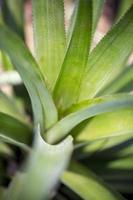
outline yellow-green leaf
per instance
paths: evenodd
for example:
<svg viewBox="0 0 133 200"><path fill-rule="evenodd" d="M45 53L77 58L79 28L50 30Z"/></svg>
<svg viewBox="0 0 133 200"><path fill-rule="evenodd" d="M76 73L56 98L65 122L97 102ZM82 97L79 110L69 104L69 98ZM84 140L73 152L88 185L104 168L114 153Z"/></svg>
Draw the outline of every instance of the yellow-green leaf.
<svg viewBox="0 0 133 200"><path fill-rule="evenodd" d="M92 17L92 1L90 0L77 0L76 3L75 13L74 18L72 22L71 28L69 36L69 40L63 64L62 65L61 71L54 90L54 97L56 104L59 108L60 112L65 109L72 105L72 104L77 102L77 99L79 95L80 87L84 72L89 52L91 39Z"/></svg>
<svg viewBox="0 0 133 200"><path fill-rule="evenodd" d="M88 169L80 164L76 163L72 163L70 166L68 171L66 171L62 177L62 182L77 194L83 199L86 200L99 200L100 197L103 200L120 200L125 199L111 189L98 177L94 174Z"/></svg>

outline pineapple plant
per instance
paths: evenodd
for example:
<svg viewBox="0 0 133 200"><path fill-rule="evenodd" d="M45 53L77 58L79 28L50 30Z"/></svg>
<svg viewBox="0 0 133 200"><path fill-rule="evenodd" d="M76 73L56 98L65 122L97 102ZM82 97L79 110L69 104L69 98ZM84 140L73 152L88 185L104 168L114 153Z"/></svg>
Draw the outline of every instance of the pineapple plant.
<svg viewBox="0 0 133 200"><path fill-rule="evenodd" d="M133 178L132 174L133 170L133 140L132 136L133 130L133 96L129 93L132 89L132 66L126 66L129 57L133 51L133 9L132 2L119 16L116 22L111 29L97 45L94 49L91 50L92 43L97 24L104 4L104 0L75 0L75 6L67 34L64 25L64 4L63 0L32 0L34 47L34 56L30 51L26 45L24 39L22 12L23 1L3 1L4 8L3 13L3 19L0 25L0 48L5 59L6 63L15 68L20 75L23 82L28 92L32 107L33 119L28 119L21 106L17 104L14 96L12 100L1 91L0 96L0 172L0 199L25 200L61 199L110 200L120 200L125 198L119 193L133 193ZM7 171L4 161L10 159L9 166L17 156L18 151L22 159L18 163L16 171L11 165ZM18 7L15 11L15 5L19 6ZM17 11L19 7L19 14ZM12 173L9 172L11 168ZM13 10L11 9L14 4Z"/></svg>

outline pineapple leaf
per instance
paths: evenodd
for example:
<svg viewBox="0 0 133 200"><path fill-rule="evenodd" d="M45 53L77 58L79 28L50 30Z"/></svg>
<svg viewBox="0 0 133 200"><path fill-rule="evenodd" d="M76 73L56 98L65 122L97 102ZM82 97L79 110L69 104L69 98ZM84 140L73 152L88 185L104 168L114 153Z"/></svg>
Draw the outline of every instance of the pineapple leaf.
<svg viewBox="0 0 133 200"><path fill-rule="evenodd" d="M55 0L43 0L35 1L37 0L32 0L33 18L34 34L35 50L37 61L44 77L49 89L53 89L55 83L59 73L64 56L65 44L65 39L64 18L64 9L63 0L53 1Z"/></svg>
<svg viewBox="0 0 133 200"><path fill-rule="evenodd" d="M2 1L2 7L0 15L1 13L1 19L0 23L5 24L9 27L15 32L23 39L24 39L24 1L22 0L4 0L6 1ZM13 67L11 63L9 58L8 57L5 53L6 52L1 52L2 54L2 66L4 70L8 71L13 69Z"/></svg>
<svg viewBox="0 0 133 200"><path fill-rule="evenodd" d="M3 22L15 32L21 37L24 38L24 15L23 17L24 11L24 1L22 0L4 0L6 1L2 1L2 8L1 10L3 18Z"/></svg>
<svg viewBox="0 0 133 200"><path fill-rule="evenodd" d="M98 23L100 17L103 9L104 4L104 0L92 0L93 9L92 7L93 13L93 19L92 32L92 34L93 32L92 37L94 33Z"/></svg>
<svg viewBox="0 0 133 200"><path fill-rule="evenodd" d="M111 162L109 162L107 168L109 169L113 169L118 170L119 169L124 170L124 169L128 170L132 170L133 159L132 155L128 157L127 157L114 160Z"/></svg>
<svg viewBox="0 0 133 200"><path fill-rule="evenodd" d="M72 129L85 120L95 116L98 115L108 112L115 111L118 109L127 108L133 107L133 99L132 95L125 94L121 94L119 95L115 95L102 97L91 100L86 101L79 104L73 107L71 110L72 113L67 116L63 118L58 122L50 129L48 130L47 134L47 138L49 142L54 142L59 140L67 135Z"/></svg>
<svg viewBox="0 0 133 200"><path fill-rule="evenodd" d="M129 66L123 69L121 73L108 85L106 85L108 86L104 88L103 91L101 91L99 95L104 94L110 94L115 93L121 91L119 92L131 91L133 88L133 65L132 65L130 66Z"/></svg>
<svg viewBox="0 0 133 200"><path fill-rule="evenodd" d="M117 20L121 19L122 15L123 17L124 15L129 8L133 5L133 0L128 0L124 1L126 0L121 0L120 3L117 16L116 20L119 21Z"/></svg>
<svg viewBox="0 0 133 200"><path fill-rule="evenodd" d="M98 140L96 140L88 142L88 144L83 145L83 143L82 143L75 145L76 153L75 155L79 158L83 158L88 157L94 153L96 153L97 152L99 156L105 157L107 155L108 159L111 155L111 158L114 154L114 157L119 156L119 157L128 156L132 154L132 149L133 151L132 145L130 145L132 141L133 135L132 137L133 133L132 131L131 133L122 135L118 135L117 137L101 138ZM129 145L129 147L126 146Z"/></svg>
<svg viewBox="0 0 133 200"><path fill-rule="evenodd" d="M104 200L120 200L125 199L111 189L98 177L89 170L89 169L82 165L77 163L71 163L69 170L64 173L61 180L62 180L63 183L77 194L83 199L88 200L99 200L99 198L102 198Z"/></svg>
<svg viewBox="0 0 133 200"><path fill-rule="evenodd" d="M70 156L72 152L73 147L72 142L72 138L70 135L68 138L58 145L53 146L46 143L45 143L43 139L41 138L40 133L38 133L35 139L35 143L32 151L27 163L27 169L25 173L26 174L18 174L13 181L10 188L6 199L19 200L25 199L26 200L42 200L42 199L46 200L50 198L50 197L54 195L54 190L58 183L59 179L59 178L62 174L63 171L66 167L70 158Z"/></svg>
<svg viewBox="0 0 133 200"><path fill-rule="evenodd" d="M130 10L127 13L112 29L101 41L97 46L92 52L89 57L86 69L85 68L84 77L80 90L81 91L79 97L78 102L82 101L86 99L91 98L97 95L99 91L105 87L112 79L114 79L121 70L122 65L125 60L133 50L133 39L132 35L133 29L133 5Z"/></svg>
<svg viewBox="0 0 133 200"><path fill-rule="evenodd" d="M1 91L0 92L0 112L7 114L15 118L16 118L22 122L28 123L27 122L27 120L25 119L24 112L23 114L15 104L13 100L15 100L8 97Z"/></svg>
<svg viewBox="0 0 133 200"><path fill-rule="evenodd" d="M54 91L54 98L59 110L65 109L66 108L77 102L77 99L79 95L81 81L83 77L83 75L85 68L89 52L91 39L92 14L91 10L92 6L92 1L88 0L77 0L76 3L74 18L73 17L71 28L69 35L69 40L66 53L65 56L62 66L61 71L56 84Z"/></svg>
<svg viewBox="0 0 133 200"><path fill-rule="evenodd" d="M96 139L107 138L114 136L124 135L129 133L133 133L133 122L132 124L133 118L133 109L131 108L127 109L124 109L118 110L115 112L106 113L101 115L97 116L91 120L79 134L78 135L76 130L75 129L76 136L75 136L77 141L91 141Z"/></svg>
<svg viewBox="0 0 133 200"><path fill-rule="evenodd" d="M108 156L106 161L104 155L103 156L101 151L101 157L97 157L90 160L89 158L88 164L89 168L94 170L96 174L97 174L103 178L112 188L116 188L114 189L123 193L133 193L133 171L132 166L133 160L132 155L127 157L122 158L122 159L118 157L114 157L113 159L109 160L110 156L109 158ZM109 156L110 154L106 155Z"/></svg>
<svg viewBox="0 0 133 200"><path fill-rule="evenodd" d="M9 143L14 144L21 147L26 147L26 145L30 145L32 138L32 131L30 127L25 124L21 122L15 118L4 113L1 113L0 111L0 141L3 141Z"/></svg>
<svg viewBox="0 0 133 200"><path fill-rule="evenodd" d="M57 121L57 111L51 96L50 95L46 88L44 80L42 77L37 64L29 51L24 44L17 35L16 35L5 26L1 25L0 26L0 39L1 37L0 44L0 48L6 52L9 56L13 64L16 68L20 75L29 93L31 100L33 108L35 123L36 124L40 122L42 134L44 130L44 129L49 127Z"/></svg>

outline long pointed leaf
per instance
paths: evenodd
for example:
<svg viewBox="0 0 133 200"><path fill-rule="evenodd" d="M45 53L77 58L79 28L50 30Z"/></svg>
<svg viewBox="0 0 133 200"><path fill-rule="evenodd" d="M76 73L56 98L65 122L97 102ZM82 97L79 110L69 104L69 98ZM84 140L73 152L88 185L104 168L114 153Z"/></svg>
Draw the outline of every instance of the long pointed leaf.
<svg viewBox="0 0 133 200"><path fill-rule="evenodd" d="M127 158L122 159L116 158L116 161L115 159L110 161L109 162L107 157L107 161L103 160L101 154L101 159L97 160L97 157L95 160L94 158L88 161L88 167L95 171L95 173L99 175L101 177L113 188L115 188L115 190L119 191L122 193L132 193L133 191L133 161L132 156Z"/></svg>
<svg viewBox="0 0 133 200"><path fill-rule="evenodd" d="M130 10L128 12L123 18L123 19L118 22L112 29L100 42L97 46L92 52L89 57L86 69L84 75L84 79L81 86L80 91L79 101L81 101L96 96L100 90L104 88L112 79L114 79L121 70L122 64L129 55L133 50L133 39L132 35L133 29L133 5Z"/></svg>
<svg viewBox="0 0 133 200"><path fill-rule="evenodd" d="M121 169L125 170L123 169L133 170L133 157L132 156L130 157L125 158L114 160L116 161L110 162L108 163L107 168L112 169Z"/></svg>
<svg viewBox="0 0 133 200"><path fill-rule="evenodd" d="M114 95L110 96L104 97L94 99L94 100L85 101L85 102L80 104L74 108L73 109L73 113L70 114L62 119L53 126L47 133L47 138L49 142L54 142L59 140L64 137L76 126L83 121L94 116L99 115L103 113L114 111L121 108L128 108L133 107L133 99L132 95Z"/></svg>
<svg viewBox="0 0 133 200"><path fill-rule="evenodd" d="M72 28L71 33L69 37L69 43L67 49L67 51L65 57L57 83L55 87L54 93L54 97L57 105L60 110L64 109L72 105L72 104L77 102L77 99L79 95L81 80L82 82L83 75L85 68L89 52L91 39L92 16L91 10L92 6L92 4L91 0L78 0L77 2L74 19L71 28Z"/></svg>
<svg viewBox="0 0 133 200"><path fill-rule="evenodd" d="M104 3L104 0L93 0L92 2L93 6L92 11L93 9L93 22L92 33L94 34L96 28L99 20L100 16L101 15Z"/></svg>
<svg viewBox="0 0 133 200"><path fill-rule="evenodd" d="M2 14L4 23L8 26L14 31L18 34L19 34L20 37L24 38L24 22L23 24L24 20L24 1L22 0L5 0L3 1L2 2Z"/></svg>
<svg viewBox="0 0 133 200"><path fill-rule="evenodd" d="M35 49L36 57L41 70L44 77L49 88L52 89L58 76L64 56L65 40L64 18L64 9L63 0L53 1L55 0L43 0L35 1L37 0L32 0L33 14L34 35Z"/></svg>
<svg viewBox="0 0 133 200"><path fill-rule="evenodd" d="M126 12L133 4L133 0L128 0L124 1L126 0L121 0L119 6L117 17L116 19L117 21L121 19L121 18Z"/></svg>
<svg viewBox="0 0 133 200"><path fill-rule="evenodd" d="M125 199L111 189L101 180L94 174L88 169L77 163L72 163L68 171L65 172L62 178L62 182L72 190L79 195L82 199L89 200L99 200L100 197L103 200L120 200Z"/></svg>
<svg viewBox="0 0 133 200"><path fill-rule="evenodd" d="M79 141L88 141L100 138L110 137L114 136L123 135L129 133L133 133L133 123L132 125L133 117L133 109L129 108L130 109L125 109L119 110L115 112L106 113L101 115L97 116L90 121L80 133L76 136L76 140Z"/></svg>
<svg viewBox="0 0 133 200"><path fill-rule="evenodd" d="M2 112L11 116L13 116L13 117L18 119L23 122L27 122L26 121L24 114L24 113L21 112L18 107L14 104L13 99L8 98L4 93L0 91L0 112Z"/></svg>
<svg viewBox="0 0 133 200"><path fill-rule="evenodd" d="M115 93L121 91L125 91L123 90L129 89L130 92L133 88L132 84L133 80L133 67L132 65L123 70L122 71L116 78L116 79L112 81L114 82L112 82L105 88L99 93L103 95L104 94L110 94Z"/></svg>
<svg viewBox="0 0 133 200"><path fill-rule="evenodd" d="M128 134L120 135L116 135L116 137L111 136L107 138L99 138L99 140L92 141L88 142L88 144L83 145L82 143L80 144L75 145L76 150L76 156L79 158L83 158L91 156L94 153L98 154L98 156L105 157L115 157L117 156L122 157L127 156L132 154L132 146L131 144L133 136L133 132L130 131L130 133L128 132L124 132ZM128 144L128 148L127 146Z"/></svg>
<svg viewBox="0 0 133 200"><path fill-rule="evenodd" d="M66 167L70 158L70 156L72 152L72 139L70 136L64 141L58 145L54 146L48 144L44 142L40 135L37 135L37 137L35 141L35 145L27 164L27 169L25 173L26 174L18 174L11 185L6 199L19 200L25 199L26 200L43 200L41 199L47 200L53 196L53 192L59 181L59 177L62 175L63 171Z"/></svg>
<svg viewBox="0 0 133 200"><path fill-rule="evenodd" d="M30 128L26 125L18 120L6 114L0 112L0 140L6 142L18 145L19 146L24 146L24 144L30 145L32 138L32 132Z"/></svg>
<svg viewBox="0 0 133 200"><path fill-rule="evenodd" d="M12 32L6 27L1 25L0 28L0 39L1 37L0 44L0 48L7 52L11 59L18 72L19 72L26 86L30 96L33 108L35 121L36 124L39 123L41 124L41 130L44 131L44 124L46 129L47 128L57 121L57 112L51 96L50 95L47 90L43 79L36 63L29 51L21 40Z"/></svg>

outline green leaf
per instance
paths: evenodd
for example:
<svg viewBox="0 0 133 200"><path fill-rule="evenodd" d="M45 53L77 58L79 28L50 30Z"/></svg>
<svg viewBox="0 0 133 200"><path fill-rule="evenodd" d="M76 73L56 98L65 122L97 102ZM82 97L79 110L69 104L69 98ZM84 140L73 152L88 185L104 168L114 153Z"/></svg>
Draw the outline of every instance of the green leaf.
<svg viewBox="0 0 133 200"><path fill-rule="evenodd" d="M0 112L0 141L3 141L8 143L15 144L22 147L30 144L32 139L32 132L30 128L25 124L16 119L15 118L8 115ZM24 145L25 144L27 145Z"/></svg>
<svg viewBox="0 0 133 200"><path fill-rule="evenodd" d="M101 180L94 174L88 169L81 165L77 163L72 163L70 166L69 170L65 172L61 179L63 183L67 186L82 198L82 199L87 200L99 200L99 198L102 198L102 200L118 200L123 199L120 195L116 193L111 189Z"/></svg>
<svg viewBox="0 0 133 200"><path fill-rule="evenodd" d="M107 160L107 161L100 159L97 161L96 159L98 158L91 160L89 160L88 165L100 176L114 188L117 190L121 191L123 193L127 191L127 193L131 193L133 192L132 188L133 190L133 162L132 155L129 157L124 157L126 158L119 159L119 157L115 157L117 158L110 161Z"/></svg>
<svg viewBox="0 0 133 200"><path fill-rule="evenodd" d="M87 165L92 169L98 174L104 178L104 179L113 180L120 180L125 179L125 181L128 180L133 180L133 159L131 154L130 156L121 158L117 157L112 159L105 158L101 156L101 158L96 156L94 159L94 156L91 160L91 157L88 161L87 159L86 165Z"/></svg>
<svg viewBox="0 0 133 200"><path fill-rule="evenodd" d="M127 155L127 157L133 154L133 137L127 141L123 142L123 146L125 145L125 147L121 148L119 149L121 150L118 150L117 155L120 157L126 157ZM122 144L116 146L119 147L120 146L121 147L122 145ZM113 151L113 153L115 149L114 147Z"/></svg>
<svg viewBox="0 0 133 200"><path fill-rule="evenodd" d="M0 39L1 37L0 44L0 48L6 52L9 56L20 75L29 93L31 100L33 108L35 123L35 124L40 123L42 132L44 131L44 129L49 127L57 121L57 111L52 99L46 88L44 81L39 70L38 66L35 61L31 54L22 41L12 32L6 27L1 25L0 28Z"/></svg>
<svg viewBox="0 0 133 200"><path fill-rule="evenodd" d="M121 70L123 63L129 55L133 50L133 39L132 35L133 29L133 5L130 10L128 12L123 18L123 19L118 22L100 42L97 46L92 52L89 57L86 69L84 73L84 77L80 90L81 91L79 96L78 101L82 101L86 99L91 98L97 95L101 89L102 90L112 79L114 79Z"/></svg>
<svg viewBox="0 0 133 200"><path fill-rule="evenodd" d="M12 99L8 97L1 91L0 92L0 112L7 114L15 118L16 118L21 121L25 123L27 123L26 116L25 118L24 113L23 114L21 110L20 112L20 110L17 106L16 104L15 106L14 99Z"/></svg>
<svg viewBox="0 0 133 200"><path fill-rule="evenodd" d="M133 170L133 157L131 156L129 157L118 159L117 159L114 161L108 163L107 168L110 169L119 169L124 170L125 169L129 170Z"/></svg>
<svg viewBox="0 0 133 200"><path fill-rule="evenodd" d="M128 0L124 1L126 0L121 0L119 6L118 12L117 16L116 21L119 21L120 20L123 15L124 17L124 15L127 11L133 4L133 0Z"/></svg>
<svg viewBox="0 0 133 200"><path fill-rule="evenodd" d="M119 110L117 109L128 108L133 107L133 97L132 95L128 95L122 94L120 95L116 95L101 97L86 101L78 104L73 107L70 110L72 113L67 116L63 118L58 122L50 129L48 130L47 134L47 138L49 142L54 142L59 140L64 137L75 127L80 123L87 119L88 119L97 115L103 114L104 113Z"/></svg>
<svg viewBox="0 0 133 200"><path fill-rule="evenodd" d="M22 0L5 0L3 1L2 2L2 10L1 8L3 18L3 22L19 35L20 37L24 38L24 1Z"/></svg>
<svg viewBox="0 0 133 200"><path fill-rule="evenodd" d="M101 138L98 140L93 141L89 141L88 144L83 145L82 143L75 145L76 151L76 155L78 158L82 158L89 157L93 154L95 153L97 154L98 152L98 156L102 158L105 157L109 158L110 157L115 157L117 156L122 157L126 156L131 155L133 151L132 152L133 148L131 144L133 136L132 137L133 133L132 131L130 134L126 133L128 134L120 135L116 135L116 137L113 137L111 136L107 138ZM107 134L109 131L109 129L107 129ZM75 132L76 134L76 130L74 130ZM82 135L82 131L81 129L81 133ZM78 129L78 128L79 127L75 128ZM126 146L129 145L128 147Z"/></svg>
<svg viewBox="0 0 133 200"><path fill-rule="evenodd" d="M122 158L131 156L133 153L133 131L131 134L124 136L119 137L115 138L113 138L109 140L108 141L99 152L98 155L99 157L103 157L108 159L109 157L111 158L115 158L117 157Z"/></svg>
<svg viewBox="0 0 133 200"><path fill-rule="evenodd" d="M93 32L92 37L95 31L100 17L103 9L104 4L104 0L92 0L93 9L92 7L93 13L93 21L92 34Z"/></svg>
<svg viewBox="0 0 133 200"><path fill-rule="evenodd" d="M116 188L114 189L123 193L132 193L133 191L133 163L132 154L130 157L126 157L121 159L118 157L109 160L109 158L104 159L104 158L101 153L101 157L95 157L94 158L95 154L92 159L90 157L87 161L89 162L84 164L88 165L92 170L94 170L96 174L97 174L101 177L113 188Z"/></svg>
<svg viewBox="0 0 133 200"><path fill-rule="evenodd" d="M1 52L1 55L2 67L4 70L4 71L8 71L13 69L13 67L11 62L8 56L3 52Z"/></svg>
<svg viewBox="0 0 133 200"><path fill-rule="evenodd" d="M25 199L26 200L43 200L41 199L47 200L53 196L54 194L54 190L57 185L59 181L59 177L61 176L63 171L66 167L70 158L70 156L72 152L73 147L72 142L72 137L70 136L64 141L58 145L54 146L48 144L44 142L40 135L36 135L38 136L35 139L35 143L33 151L32 151L27 163L27 169L25 173L26 174L18 174L11 185L6 199L19 200Z"/></svg>
<svg viewBox="0 0 133 200"><path fill-rule="evenodd" d="M115 93L121 91L125 91L123 90L129 89L130 92L133 88L132 84L133 80L133 65L132 65L130 66L129 66L125 68L122 71L109 85L106 85L108 86L104 88L103 91L100 92L100 94L110 94Z"/></svg>
<svg viewBox="0 0 133 200"><path fill-rule="evenodd" d="M58 76L64 56L65 44L65 39L64 18L64 9L63 0L53 1L55 0L43 0L35 1L37 0L32 0L33 16L34 36L35 48L36 58L43 75L49 88L52 90L54 86Z"/></svg>
<svg viewBox="0 0 133 200"><path fill-rule="evenodd" d="M91 141L96 139L113 137L114 136L125 135L123 134L133 133L133 122L132 124L133 118L133 108L129 108L125 109L117 110L115 113L114 111L109 113L107 113L97 116L91 120L89 122L81 132L76 136L76 140L79 142L84 141Z"/></svg>
<svg viewBox="0 0 133 200"><path fill-rule="evenodd" d="M67 108L78 101L77 100L78 96L79 96L80 86L83 76L89 52L91 39L92 16L91 10L92 4L90 0L80 0L76 1L76 8L70 31L69 36L69 40L67 49L63 64L62 65L61 71L54 90L54 95L55 101L57 105L60 110L61 111Z"/></svg>

